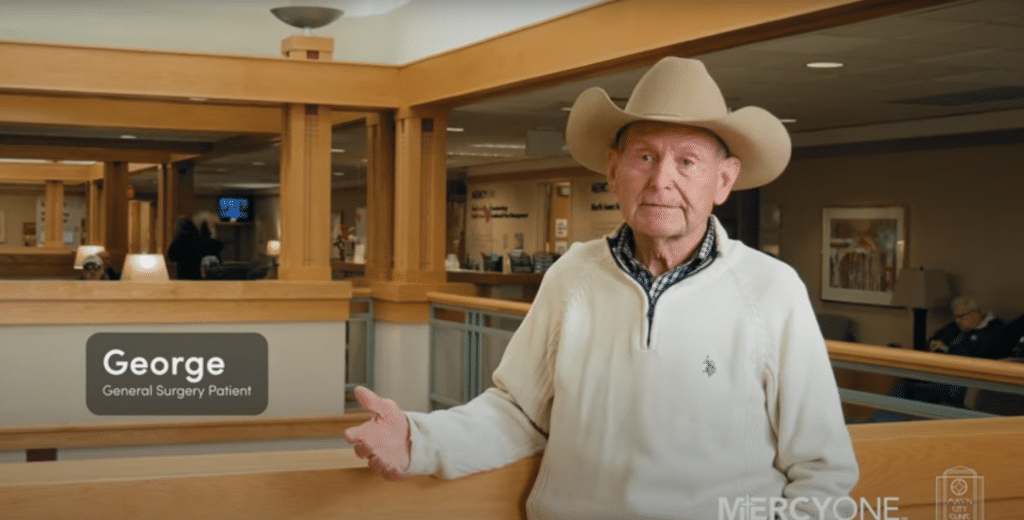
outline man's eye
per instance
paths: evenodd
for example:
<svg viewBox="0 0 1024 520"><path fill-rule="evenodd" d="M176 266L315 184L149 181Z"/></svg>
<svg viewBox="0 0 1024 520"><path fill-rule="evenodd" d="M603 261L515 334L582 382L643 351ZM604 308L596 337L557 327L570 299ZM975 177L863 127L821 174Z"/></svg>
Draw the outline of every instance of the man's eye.
<svg viewBox="0 0 1024 520"><path fill-rule="evenodd" d="M653 154L643 153L642 152L639 156L640 160L646 162L650 162L654 160L654 158Z"/></svg>

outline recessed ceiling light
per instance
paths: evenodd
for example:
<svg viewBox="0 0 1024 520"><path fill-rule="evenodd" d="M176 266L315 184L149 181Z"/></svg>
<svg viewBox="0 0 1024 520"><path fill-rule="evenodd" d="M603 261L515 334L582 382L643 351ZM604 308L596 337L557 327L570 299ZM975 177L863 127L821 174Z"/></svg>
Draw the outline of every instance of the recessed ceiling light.
<svg viewBox="0 0 1024 520"><path fill-rule="evenodd" d="M811 62L806 64L806 67L816 69L830 69L841 68L845 66L845 64L840 62L824 61L818 62Z"/></svg>
<svg viewBox="0 0 1024 520"><path fill-rule="evenodd" d="M127 134L125 134L120 136L121 139L136 139L137 137L138 136Z"/></svg>
<svg viewBox="0 0 1024 520"><path fill-rule="evenodd" d="M345 174L344 172L340 171L336 171L332 173L334 174L332 175L337 176L344 176Z"/></svg>
<svg viewBox="0 0 1024 520"><path fill-rule="evenodd" d="M345 153L345 149L336 148L332 148L331 151L333 153Z"/></svg>
<svg viewBox="0 0 1024 520"><path fill-rule="evenodd" d="M781 122L786 124L795 123L797 122L797 120L793 118L781 118L780 121Z"/></svg>
<svg viewBox="0 0 1024 520"><path fill-rule="evenodd" d="M573 109L572 108L571 106L567 107L561 107L561 109L559 110L569 112Z"/></svg>
<svg viewBox="0 0 1024 520"><path fill-rule="evenodd" d="M263 166L266 164L263 162L253 162L252 165L255 166Z"/></svg>
<svg viewBox="0 0 1024 520"><path fill-rule="evenodd" d="M447 131L450 132L464 132L464 128L458 127L447 127Z"/></svg>
<svg viewBox="0 0 1024 520"><path fill-rule="evenodd" d="M188 98L190 101L199 102L204 102L208 100L207 98L201 97L190 97Z"/></svg>

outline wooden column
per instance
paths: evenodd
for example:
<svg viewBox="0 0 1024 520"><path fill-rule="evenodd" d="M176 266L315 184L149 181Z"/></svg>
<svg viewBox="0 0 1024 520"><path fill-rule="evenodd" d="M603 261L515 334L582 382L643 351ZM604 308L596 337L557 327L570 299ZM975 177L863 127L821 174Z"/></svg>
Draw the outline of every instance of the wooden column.
<svg viewBox="0 0 1024 520"><path fill-rule="evenodd" d="M64 216L64 183L60 181L49 180L45 182L45 208L44 219L45 247L50 247L59 248L64 246L63 242Z"/></svg>
<svg viewBox="0 0 1024 520"><path fill-rule="evenodd" d="M367 176L367 241L365 275L366 281L386 281L391 279L393 261L395 176L394 117L388 112L367 117L367 145L368 153Z"/></svg>
<svg viewBox="0 0 1024 520"><path fill-rule="evenodd" d="M180 216L184 216L191 219L195 212L194 175L194 171L195 165L194 161L181 161L172 163L172 177L173 189L169 192L171 197L169 200L174 204L171 206L172 214L172 226L173 220ZM173 229L170 236L173 240Z"/></svg>
<svg viewBox="0 0 1024 520"><path fill-rule="evenodd" d="M103 226L102 222L103 209L103 205L101 196L102 192L99 185L99 181L89 181L87 184L87 229L86 244L103 244Z"/></svg>
<svg viewBox="0 0 1024 520"><path fill-rule="evenodd" d="M104 229L104 245L111 258L111 262L115 269L119 269L123 264L128 247L128 234L127 227L128 205L127 193L128 185L128 163L119 161L105 163L103 197L105 210L103 219Z"/></svg>
<svg viewBox="0 0 1024 520"><path fill-rule="evenodd" d="M395 220L394 261L393 280L397 282L432 284L447 282L444 268L445 240L446 175L447 149L446 144L447 110L400 110L396 126Z"/></svg>
<svg viewBox="0 0 1024 520"><path fill-rule="evenodd" d="M157 169L158 185L157 205L156 209L155 252L166 253L174 234L174 224L177 214L177 207L175 203L177 195L177 175L173 172L173 164L160 164Z"/></svg>
<svg viewBox="0 0 1024 520"><path fill-rule="evenodd" d="M280 184L281 224L281 253L279 259L278 278L282 280L331 280L330 247L331 173L330 168L331 128L330 107L307 104L288 104L283 107ZM314 37L293 36L282 41L282 53L289 59L330 60L334 39Z"/></svg>

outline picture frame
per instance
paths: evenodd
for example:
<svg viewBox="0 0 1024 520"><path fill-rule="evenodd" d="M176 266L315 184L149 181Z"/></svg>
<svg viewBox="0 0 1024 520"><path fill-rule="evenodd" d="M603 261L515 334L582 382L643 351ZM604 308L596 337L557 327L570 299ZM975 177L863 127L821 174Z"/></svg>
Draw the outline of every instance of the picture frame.
<svg viewBox="0 0 1024 520"><path fill-rule="evenodd" d="M899 271L905 264L906 239L905 232L905 209L901 207L827 207L823 209L822 234L822 259L821 300L888 306L893 306L893 293Z"/></svg>

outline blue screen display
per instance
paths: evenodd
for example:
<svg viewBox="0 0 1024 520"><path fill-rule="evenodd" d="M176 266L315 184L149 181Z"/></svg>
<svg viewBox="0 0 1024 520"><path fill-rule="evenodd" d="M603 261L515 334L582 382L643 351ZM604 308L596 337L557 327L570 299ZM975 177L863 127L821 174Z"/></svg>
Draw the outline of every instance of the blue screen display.
<svg viewBox="0 0 1024 520"><path fill-rule="evenodd" d="M221 197L218 201L218 215L221 221L232 222L250 222L252 218L251 207L251 203L248 198L240 197Z"/></svg>

